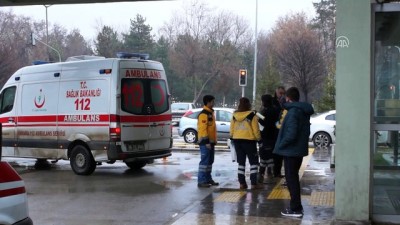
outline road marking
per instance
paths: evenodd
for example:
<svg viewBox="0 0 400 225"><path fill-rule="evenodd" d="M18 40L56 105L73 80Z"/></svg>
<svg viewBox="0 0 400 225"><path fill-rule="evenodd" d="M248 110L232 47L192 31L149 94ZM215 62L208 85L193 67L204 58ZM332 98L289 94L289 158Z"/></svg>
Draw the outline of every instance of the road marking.
<svg viewBox="0 0 400 225"><path fill-rule="evenodd" d="M333 207L334 205L335 193L333 192L324 192L312 191L311 196L309 202L310 205L315 206L328 206Z"/></svg>
<svg viewBox="0 0 400 225"><path fill-rule="evenodd" d="M215 199L215 202L239 202L240 198L242 198L245 194L246 196L246 191L228 191L224 192Z"/></svg>

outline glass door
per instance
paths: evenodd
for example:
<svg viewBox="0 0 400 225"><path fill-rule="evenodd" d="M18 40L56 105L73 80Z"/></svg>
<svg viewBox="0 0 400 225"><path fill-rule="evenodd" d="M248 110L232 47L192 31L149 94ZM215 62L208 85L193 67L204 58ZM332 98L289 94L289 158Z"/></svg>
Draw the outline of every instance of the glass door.
<svg viewBox="0 0 400 225"><path fill-rule="evenodd" d="M372 181L373 192L372 201L372 219L379 222L390 221L400 221L400 179L399 142L400 120L400 14L400 4L395 4L378 4L374 5L372 18L373 24L373 46L374 50L372 83L373 82L373 102L372 107L373 113L372 130L373 128L372 165L373 174Z"/></svg>

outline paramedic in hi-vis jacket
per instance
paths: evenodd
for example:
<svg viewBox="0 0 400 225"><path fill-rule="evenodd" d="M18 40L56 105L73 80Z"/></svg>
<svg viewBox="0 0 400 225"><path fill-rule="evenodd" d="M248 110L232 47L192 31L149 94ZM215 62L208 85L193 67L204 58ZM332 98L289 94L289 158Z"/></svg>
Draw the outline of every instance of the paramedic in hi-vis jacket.
<svg viewBox="0 0 400 225"><path fill-rule="evenodd" d="M198 179L198 187L203 188L209 187L213 185L217 186L219 183L215 182L212 178L211 174L212 170L212 165L214 161L215 150L215 146L217 142L217 137L216 124L214 112L213 107L215 98L211 95L204 95L203 100L204 106L198 117L198 141L201 155L201 159L199 164Z"/></svg>
<svg viewBox="0 0 400 225"><path fill-rule="evenodd" d="M250 165L250 173L251 189L258 189L262 188L262 184L258 184L257 178L258 170L258 163L257 142L260 141L261 137L257 116L255 111L251 111L251 104L249 98L242 97L239 101L238 109L234 113L231 121L230 132L231 141L233 141L235 148L237 156L238 168L238 180L240 185L240 189L248 189L245 176L246 161L246 157L248 158Z"/></svg>

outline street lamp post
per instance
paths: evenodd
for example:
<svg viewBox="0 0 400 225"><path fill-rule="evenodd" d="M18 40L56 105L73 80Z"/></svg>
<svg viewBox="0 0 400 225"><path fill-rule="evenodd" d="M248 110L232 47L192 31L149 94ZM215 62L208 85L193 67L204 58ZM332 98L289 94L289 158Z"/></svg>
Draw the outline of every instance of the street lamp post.
<svg viewBox="0 0 400 225"><path fill-rule="evenodd" d="M255 106L256 96L256 82L257 64L257 51L258 33L257 29L258 13L258 0L256 0L256 12L255 29L255 44L254 61L254 68L253 85L253 106Z"/></svg>
<svg viewBox="0 0 400 225"><path fill-rule="evenodd" d="M44 5L46 14L46 45L48 45L48 34L49 36L48 31L48 9L51 5L52 7L51 3L50 5ZM48 59L50 59L49 55L49 51L47 50Z"/></svg>

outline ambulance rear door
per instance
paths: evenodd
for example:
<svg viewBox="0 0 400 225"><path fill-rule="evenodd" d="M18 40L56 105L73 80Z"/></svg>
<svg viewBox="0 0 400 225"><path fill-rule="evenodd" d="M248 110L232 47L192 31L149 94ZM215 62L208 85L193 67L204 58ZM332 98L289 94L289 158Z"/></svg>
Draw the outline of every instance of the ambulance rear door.
<svg viewBox="0 0 400 225"><path fill-rule="evenodd" d="M168 84L165 72L161 63L149 61L145 65L147 70L151 75L149 81L149 88L146 93L149 98L146 106L149 112L149 122L150 122L148 143L149 147L149 150L156 150L167 149L171 147L172 143L172 117L170 108L169 97L169 93Z"/></svg>
<svg viewBox="0 0 400 225"><path fill-rule="evenodd" d="M121 131L121 148L123 152L133 153L145 151L149 149L147 141L149 136L149 115L151 111L148 107L149 98L146 95L146 91L149 87L151 81L143 75L146 73L144 63L137 60L121 60L119 63L119 73L121 93L120 96L120 116L119 114Z"/></svg>

